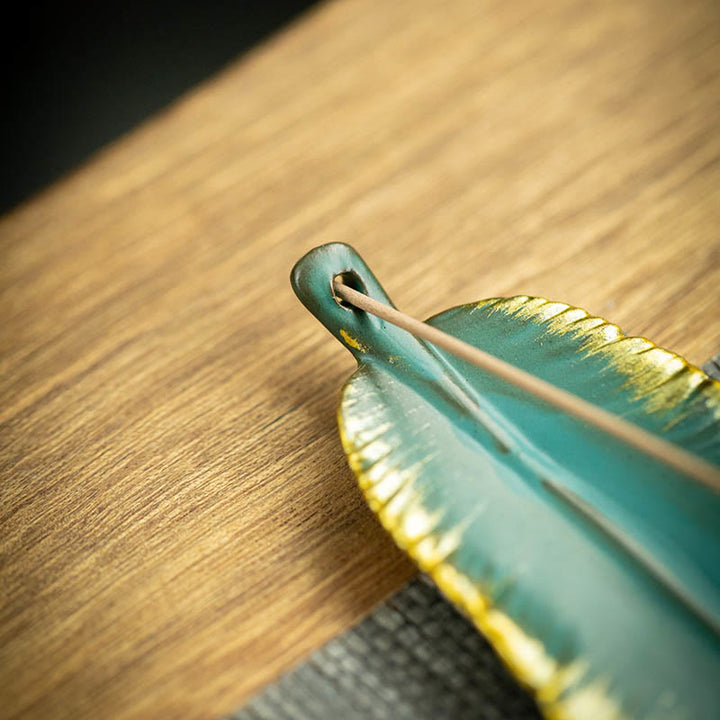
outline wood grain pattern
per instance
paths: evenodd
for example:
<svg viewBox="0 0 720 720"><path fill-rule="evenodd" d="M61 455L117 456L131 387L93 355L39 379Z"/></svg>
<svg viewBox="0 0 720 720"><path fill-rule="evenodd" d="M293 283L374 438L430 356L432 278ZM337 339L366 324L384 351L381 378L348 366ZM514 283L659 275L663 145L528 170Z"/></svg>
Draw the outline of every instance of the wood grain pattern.
<svg viewBox="0 0 720 720"><path fill-rule="evenodd" d="M340 449L334 417L339 387L352 368L351 359L295 301L286 278L293 261L313 245L342 238L362 252L401 308L420 316L481 297L522 292L543 295L586 308L701 363L720 347L720 78L720 17L712 0L587 3L574 0L522 2L340 0L323 6L0 222L0 471L2 475L2 607L0 611L0 715L4 717L210 718L229 711L261 685L360 616L413 572L363 506Z"/></svg>

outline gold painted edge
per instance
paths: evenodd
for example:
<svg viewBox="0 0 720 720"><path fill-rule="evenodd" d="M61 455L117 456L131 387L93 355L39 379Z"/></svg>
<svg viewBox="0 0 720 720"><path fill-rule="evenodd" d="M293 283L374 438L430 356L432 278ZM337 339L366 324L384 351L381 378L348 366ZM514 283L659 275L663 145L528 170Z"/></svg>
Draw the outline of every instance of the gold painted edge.
<svg viewBox="0 0 720 720"><path fill-rule="evenodd" d="M370 437L353 430L347 423L353 412L355 386L364 379L366 366L361 365L343 386L338 411L338 424L343 448L368 504L399 547L410 555L421 570L429 575L448 599L465 612L490 642L517 679L533 693L547 720L626 720L621 707L608 693L609 682L601 678L581 686L587 667L580 659L563 665L549 655L540 640L527 634L513 619L493 606L492 599L464 574L458 571L447 559L461 542L463 528L456 528L438 536L433 531L440 517L428 515L412 485L422 467L396 468L385 462L394 449L385 439L392 424L384 421ZM645 338L625 335L619 327L576 307L538 297L516 296L508 299L496 298L458 307L468 309L492 306L491 312L499 311L549 323L549 331L565 334L579 332L587 337L581 349L588 354L603 353L620 372L634 378L637 369L622 366L629 358L654 353L641 359L644 367L659 367L659 373L642 379L638 399L664 385L681 382L685 387L664 387L665 398L683 397L689 392L704 391L715 421L720 419L720 383L677 354L659 347ZM667 402L645 407L650 413L666 406Z"/></svg>
<svg viewBox="0 0 720 720"><path fill-rule="evenodd" d="M549 656L540 640L527 634L510 617L493 607L492 599L467 577L446 560L458 546L462 537L462 528L455 528L439 536L432 531L439 520L425 511L413 486L418 470L413 468L406 469L383 465L390 447L383 439L391 423L383 423L375 439L356 442L345 421L347 397L358 374L354 373L343 389L338 415L341 440L349 462L368 504L399 547L411 557L421 570L429 575L447 598L464 612L491 643L500 657L519 681L533 693L545 717L549 720L626 720L616 702L605 694L605 684L599 681L574 690L566 697L560 697L570 685L579 681L587 669L580 660L563 666Z"/></svg>
<svg viewBox="0 0 720 720"><path fill-rule="evenodd" d="M508 298L493 298L462 306L472 313L473 309L487 308L490 313L501 312L508 315L545 324L548 332L560 335L577 335L581 341L581 350L586 356L599 355L627 379L625 387L632 392L633 398L642 402L644 410L649 413L658 413L693 395L701 395L714 421L720 423L720 383L680 355L661 347L644 337L626 335L619 326L577 307L539 297L519 295ZM665 427L667 431L682 418L674 416Z"/></svg>
<svg viewBox="0 0 720 720"><path fill-rule="evenodd" d="M585 668L580 661L563 666L549 656L539 640L528 635L509 617L493 607L491 598L446 560L459 545L463 529L455 528L439 536L431 531L439 520L423 510L419 496L412 490L417 470L383 467L383 461L392 448L382 439L391 425L383 422L374 439L355 442L356 435L345 424L348 395L357 376L355 372L343 389L338 415L341 440L349 462L368 504L399 547L410 555L421 570L429 575L447 598L464 612L491 643L504 662L519 681L533 693L545 717L551 720L625 720L614 701L605 696L604 688L592 685L578 689L566 698L560 697L564 690L584 674Z"/></svg>

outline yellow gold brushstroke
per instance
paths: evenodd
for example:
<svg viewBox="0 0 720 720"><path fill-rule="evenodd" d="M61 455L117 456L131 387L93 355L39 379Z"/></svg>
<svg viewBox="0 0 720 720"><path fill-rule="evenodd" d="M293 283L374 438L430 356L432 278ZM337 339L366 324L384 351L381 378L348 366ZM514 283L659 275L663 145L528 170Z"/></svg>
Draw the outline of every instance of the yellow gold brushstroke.
<svg viewBox="0 0 720 720"><path fill-rule="evenodd" d="M415 550L418 564L421 570L430 574L451 555L456 551L460 544L462 535L456 528L439 536L431 534L415 542Z"/></svg>
<svg viewBox="0 0 720 720"><path fill-rule="evenodd" d="M619 327L576 307L527 296L517 296L493 302L492 313L499 312L544 324L550 333L575 335L580 341L582 353L602 356L616 370L627 378L624 387L630 391L634 399L642 402L645 412L656 413L671 408L697 390L702 393L702 400L715 418L720 421L720 384L680 356L657 346L646 338L626 336ZM682 416L675 416L669 422L667 428L681 421ZM484 306L482 301L477 307Z"/></svg>
<svg viewBox="0 0 720 720"><path fill-rule="evenodd" d="M352 336L344 329L340 329L340 334L345 342L348 346L357 350L363 353L367 353L367 347L365 346Z"/></svg>
<svg viewBox="0 0 720 720"><path fill-rule="evenodd" d="M522 304L519 305L515 311L515 314L519 317L532 317L548 302L545 298L529 297L523 300Z"/></svg>
<svg viewBox="0 0 720 720"><path fill-rule="evenodd" d="M588 667L581 659L563 665L550 656L540 640L527 634L513 619L493 606L492 598L452 564L451 557L462 541L462 527L436 534L441 515L427 513L414 485L422 463L409 468L396 467L389 455L396 442L389 421L377 427L377 415L353 412L355 385L362 376L362 368L346 383L338 412L339 429L343 446L367 501L397 544L409 554L423 571L428 573L446 596L466 613L491 642L510 669L534 694L547 720L624 720L626 716L609 693L609 684L601 678L582 684ZM577 334L582 343L582 353L603 355L616 370L627 376L627 386L650 412L667 408L693 392L702 392L702 402L720 420L720 384L676 354L659 348L644 338L624 336L618 327L581 309L539 298L519 297L487 300L468 307L468 312L485 307L492 313L501 312L544 323L549 332ZM347 343L358 342L341 331Z"/></svg>
<svg viewBox="0 0 720 720"><path fill-rule="evenodd" d="M548 320L557 316L571 309L567 304L554 302L547 302L547 303L538 308L536 315L544 320Z"/></svg>
<svg viewBox="0 0 720 720"><path fill-rule="evenodd" d="M495 311L501 310L507 314L511 314L523 308L523 307L531 298L527 296L515 296L510 298L502 299L499 303L495 303L492 309ZM483 302L477 304L480 306L485 303Z"/></svg>
<svg viewBox="0 0 720 720"><path fill-rule="evenodd" d="M406 551L423 571L428 573L448 599L462 609L489 640L517 678L533 691L546 717L550 720L624 720L616 704L595 685L580 686L563 696L570 685L577 686L585 670L580 662L562 665L548 655L541 642L525 633L517 623L492 605L492 599L464 574L458 571L449 559L461 543L463 528L457 527L444 533L434 533L441 519L441 513L428 513L414 486L416 478L424 463L417 463L409 468L398 468L386 453L394 447L390 423L383 423L387 439L377 436L373 441L356 443L356 431L362 427L361 435L366 435L367 419L347 412L352 404L354 375L345 386L338 412L339 427L342 444L368 503L400 548Z"/></svg>

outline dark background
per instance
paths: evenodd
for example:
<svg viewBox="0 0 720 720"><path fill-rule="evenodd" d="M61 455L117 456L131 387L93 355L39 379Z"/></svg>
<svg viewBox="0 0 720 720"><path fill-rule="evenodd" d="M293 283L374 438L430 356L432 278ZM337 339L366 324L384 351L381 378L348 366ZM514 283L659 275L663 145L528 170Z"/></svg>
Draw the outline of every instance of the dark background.
<svg viewBox="0 0 720 720"><path fill-rule="evenodd" d="M94 151L125 132L216 71L312 5L312 0L245 0L229 1L149 0L143 3L97 2L55 3L43 2L16 7L10 15L6 7L0 33L0 59L5 77L0 125L3 140L0 161L0 213L6 211L86 159Z"/></svg>

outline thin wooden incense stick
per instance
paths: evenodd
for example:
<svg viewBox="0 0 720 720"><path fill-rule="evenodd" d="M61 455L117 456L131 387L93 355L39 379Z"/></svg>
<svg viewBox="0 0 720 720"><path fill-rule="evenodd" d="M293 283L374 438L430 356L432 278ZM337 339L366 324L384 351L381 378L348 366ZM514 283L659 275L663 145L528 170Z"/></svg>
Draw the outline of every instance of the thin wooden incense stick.
<svg viewBox="0 0 720 720"><path fill-rule="evenodd" d="M335 278L333 285L335 294L344 301L359 309L374 315L403 329L510 383L560 409L575 416L700 482L720 492L720 469L676 445L585 400L461 340L378 301L344 284L340 278Z"/></svg>

